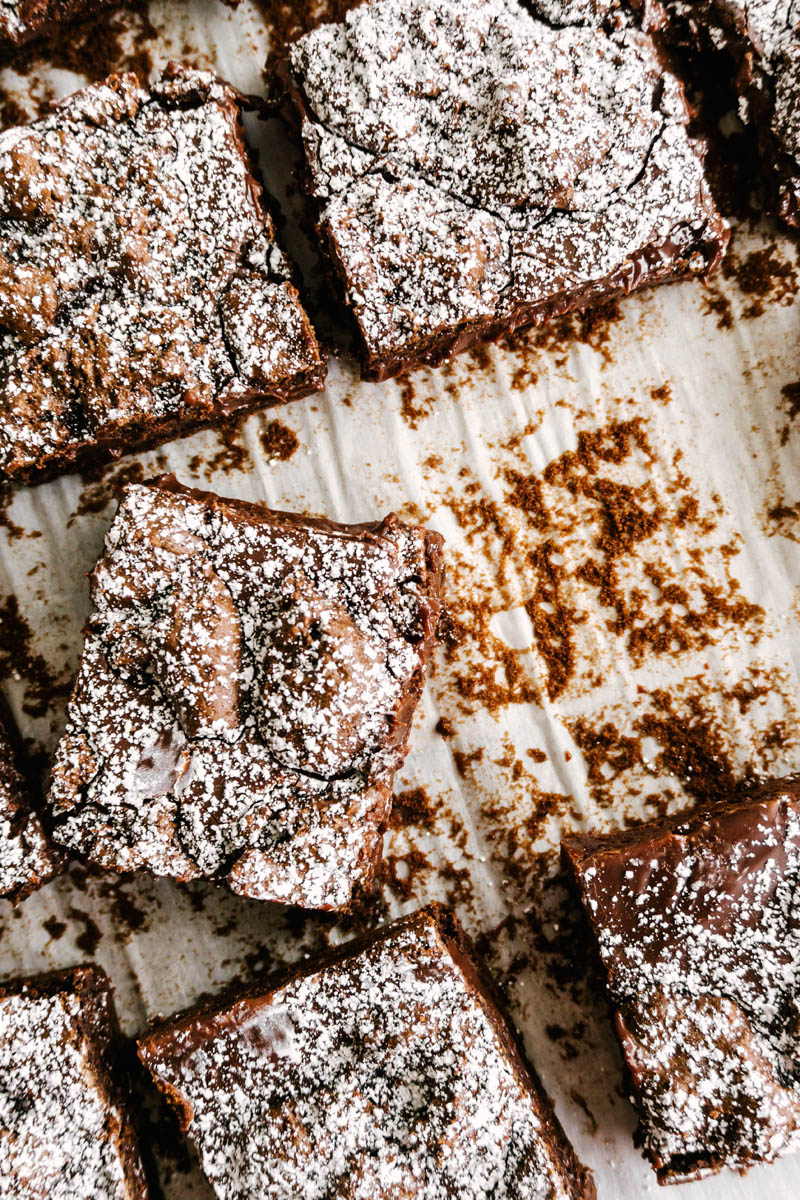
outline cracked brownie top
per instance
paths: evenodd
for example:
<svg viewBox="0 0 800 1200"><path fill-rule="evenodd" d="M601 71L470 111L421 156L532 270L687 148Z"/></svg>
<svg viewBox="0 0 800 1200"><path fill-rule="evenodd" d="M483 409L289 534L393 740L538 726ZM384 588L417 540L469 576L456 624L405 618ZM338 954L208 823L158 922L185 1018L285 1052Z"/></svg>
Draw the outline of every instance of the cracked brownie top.
<svg viewBox="0 0 800 1200"><path fill-rule="evenodd" d="M2 725L0 723L0 897L15 900L21 899L50 878L59 870L61 857L49 844L38 818L31 808L28 793L22 777L14 764L11 748Z"/></svg>
<svg viewBox="0 0 800 1200"><path fill-rule="evenodd" d="M147 1190L134 1132L119 1083L115 1052L116 1022L108 981L102 971L92 965L0 985L0 1176L4 1200L75 1200L79 1196L100 1200L146 1200Z"/></svg>
<svg viewBox="0 0 800 1200"><path fill-rule="evenodd" d="M281 255L242 141L238 94L214 76L173 65L147 90L131 75L117 76L73 94L35 124L0 133L0 475L24 480L68 466L103 448L130 449L138 442L164 439L265 397L282 400L321 387L323 369L315 339Z"/></svg>
<svg viewBox="0 0 800 1200"><path fill-rule="evenodd" d="M553 3L545 21L514 0L366 0L338 23L321 26L292 45L279 71L298 112L311 192L319 203L321 226L363 338L366 374L381 377L460 345L465 338L540 319L599 297L677 275L707 272L723 251L728 236L706 186L700 153L686 132L687 115L680 85L662 66L650 37L636 29L579 24L553 27ZM584 18L585 4L562 7L564 17Z"/></svg>
<svg viewBox="0 0 800 1200"><path fill-rule="evenodd" d="M643 1143L662 1180L695 1178L726 1165L740 1169L800 1147L800 793L788 782L768 787L756 797L602 838L572 838L564 845L606 968L617 1028L640 1114Z"/></svg>
<svg viewBox="0 0 800 1200"><path fill-rule="evenodd" d="M337 961L302 974L270 992L252 990L217 1011L194 1013L156 1030L141 1042L140 1055L180 1112L219 1200L343 1197L360 1200L382 1197L475 1200L592 1200L595 1193L589 1174L577 1163L541 1092L526 1072L505 1023L463 949L452 918L425 909L386 927L365 942L346 947Z"/></svg>
<svg viewBox="0 0 800 1200"><path fill-rule="evenodd" d="M172 480L127 487L92 581L94 605L64 737L57 751L50 799L57 840L116 870L145 869L182 878L219 877L244 895L321 908L346 908L354 888L371 880L390 804L393 773L407 751L407 738L438 619L442 539L392 517L374 525L341 526L179 488Z"/></svg>

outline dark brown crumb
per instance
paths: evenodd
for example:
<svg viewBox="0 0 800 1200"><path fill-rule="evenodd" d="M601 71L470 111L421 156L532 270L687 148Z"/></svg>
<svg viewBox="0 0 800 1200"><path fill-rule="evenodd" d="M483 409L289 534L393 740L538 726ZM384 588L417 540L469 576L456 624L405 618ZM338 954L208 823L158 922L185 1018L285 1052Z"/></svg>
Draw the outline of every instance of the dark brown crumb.
<svg viewBox="0 0 800 1200"><path fill-rule="evenodd" d="M796 260L785 257L785 250L775 242L740 255L737 246L737 230L734 226L733 237L727 254L722 264L719 277L710 279L702 294L703 306L706 312L717 317L717 325L720 330L731 330L738 319L751 320L763 316L767 304L786 306L793 304L797 296L798 276ZM734 308L730 293L731 283L745 303Z"/></svg>
<svg viewBox="0 0 800 1200"><path fill-rule="evenodd" d="M651 398L661 405L666 405L673 399L671 387L670 383L666 381L659 386L652 388L650 392Z"/></svg>
<svg viewBox="0 0 800 1200"><path fill-rule="evenodd" d="M435 828L436 816L440 806L431 799L425 789L421 787L411 789L395 794L391 820L392 828L401 828L411 824L421 829L430 832Z"/></svg>
<svg viewBox="0 0 800 1200"><path fill-rule="evenodd" d="M10 485L4 483L0 488L0 527L4 529L10 540L16 540L28 536L32 537L41 536L40 531L34 531L29 534L24 528L13 521L8 511L18 491Z"/></svg>
<svg viewBox="0 0 800 1200"><path fill-rule="evenodd" d="M214 431L218 440L219 448L206 463L206 478L210 480L211 476L219 471L226 473L233 471L245 470L253 465L248 447L242 439L243 424L247 418L243 418L225 423Z"/></svg>
<svg viewBox="0 0 800 1200"><path fill-rule="evenodd" d="M54 100L51 88L38 77L44 69L56 68L77 73L88 82L99 80L114 72L133 71L145 80L153 70L153 43L157 43L161 33L150 20L147 0L132 0L124 9L108 9L57 31L46 43L23 47L6 60L14 72L27 77L24 93L10 88L0 89L0 120L3 128L30 120L46 111Z"/></svg>
<svg viewBox="0 0 800 1200"><path fill-rule="evenodd" d="M618 301L611 300L586 310L568 314L542 326L533 326L506 336L499 341L501 348L509 350L524 360L512 375L512 387L516 390L525 390L536 383L538 377L537 364L542 353L553 359L557 367L563 367L571 348L575 343L590 346L606 364L613 362L613 327L624 319L624 312Z"/></svg>
<svg viewBox="0 0 800 1200"><path fill-rule="evenodd" d="M570 1091L570 1097L584 1112L589 1122L589 1131L591 1136L595 1136L598 1129L598 1123L586 1100L580 1092L573 1088Z"/></svg>
<svg viewBox="0 0 800 1200"><path fill-rule="evenodd" d="M103 513L110 505L118 500L122 490L127 484L143 482L145 475L144 466L136 460L121 464L113 463L101 463L82 472L83 485L76 507L67 522L67 528L71 527L79 517Z"/></svg>
<svg viewBox="0 0 800 1200"><path fill-rule="evenodd" d="M19 602L16 595L9 595L4 598L0 597L0 679L22 679L24 686L23 712L32 717L38 718L46 715L54 701L69 694L72 678L65 678L63 668L59 671L53 669L46 659L34 649L35 641L33 632L20 611Z"/></svg>
<svg viewBox="0 0 800 1200"><path fill-rule="evenodd" d="M294 431L278 420L271 420L260 434L261 444L270 460L288 461L299 447L299 441Z"/></svg>
<svg viewBox="0 0 800 1200"><path fill-rule="evenodd" d="M723 261L722 272L724 279L733 279L742 295L751 298L750 304L745 307L742 315L749 320L764 314L764 303L768 298L771 305L794 303L798 287L797 269L795 263L784 258L778 244L773 242L765 247L751 251L742 257L729 253Z"/></svg>
<svg viewBox="0 0 800 1200"><path fill-rule="evenodd" d="M83 926L83 930L75 939L76 946L90 957L94 955L102 938L102 933L90 913L71 905L67 911L68 917Z"/></svg>
<svg viewBox="0 0 800 1200"><path fill-rule="evenodd" d="M51 939L55 941L59 940L66 931L68 927L66 923L61 921L54 915L53 915L42 921L42 926L48 933Z"/></svg>
<svg viewBox="0 0 800 1200"><path fill-rule="evenodd" d="M586 687L597 687L596 669L581 653L581 631L599 604L609 631L620 639L635 666L654 657L675 656L713 644L722 632L736 626L757 639L765 616L760 607L748 600L731 568L740 544L714 537L719 521L719 501L712 498L714 508L703 510L676 453L671 474L651 471L656 460L643 417L611 420L599 428L578 428L576 449L561 454L538 474L507 461L526 458L518 443L501 446L497 474L505 492L503 502L487 495L467 467L454 485L443 484L444 498L467 538L492 565L493 576L478 579L474 565L453 556L449 565L448 610L442 627L448 664L447 680L463 712L480 707L494 714L510 703L538 702L539 688L527 647L512 648L497 636L492 622L496 613L520 606L529 617L545 695L554 702L581 679ZM676 561L675 546L682 547L682 561Z"/></svg>
<svg viewBox="0 0 800 1200"><path fill-rule="evenodd" d="M445 717L440 717L436 723L435 730L440 736L446 739L452 738L455 734L455 730L452 721Z"/></svg>
<svg viewBox="0 0 800 1200"><path fill-rule="evenodd" d="M780 432L780 438L781 446L785 446L789 439L794 424L800 413L800 379L784 385L781 390L782 401L781 406L786 415L786 422Z"/></svg>
<svg viewBox="0 0 800 1200"><path fill-rule="evenodd" d="M686 796L705 803L770 776L793 756L800 739L800 706L790 683L777 668L763 669L753 664L729 687L707 678L703 672L690 676L668 690L639 688L636 705L613 718L602 712L568 721L569 729L587 764L587 784L597 806L613 811L616 824L625 819L624 802L637 796L652 816L663 816ZM737 731L737 718L748 715L748 740L743 741ZM669 786L668 779L674 779L680 787ZM658 789L643 784L649 778Z"/></svg>

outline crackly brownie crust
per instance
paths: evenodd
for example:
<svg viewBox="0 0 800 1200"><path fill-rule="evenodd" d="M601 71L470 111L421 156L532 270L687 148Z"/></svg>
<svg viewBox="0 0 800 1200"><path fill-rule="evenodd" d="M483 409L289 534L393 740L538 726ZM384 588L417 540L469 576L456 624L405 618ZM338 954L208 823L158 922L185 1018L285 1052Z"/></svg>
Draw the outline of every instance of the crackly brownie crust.
<svg viewBox="0 0 800 1200"><path fill-rule="evenodd" d="M607 977L616 1028L640 1120L638 1136L662 1183L694 1179L729 1166L740 1170L800 1148L800 915L796 903L800 880L800 790L787 780L753 796L605 837L570 838L562 848L597 940Z"/></svg>
<svg viewBox="0 0 800 1200"><path fill-rule="evenodd" d="M116 0L0 0L0 53L12 50L34 39L42 39L51 35L60 26L110 6Z"/></svg>
<svg viewBox="0 0 800 1200"><path fill-rule="evenodd" d="M75 1200L79 1196L91 1196L93 1200L147 1200L147 1189L125 1087L119 1067L119 1035L109 982L102 970L92 964L0 984L0 1176L5 1200L28 1200L45 1195L49 1200Z"/></svg>
<svg viewBox="0 0 800 1200"><path fill-rule="evenodd" d="M747 4L729 0L663 0L669 21L665 31L667 37L692 54L705 54L708 62L715 63L716 78L709 85L715 89L726 84L739 99L740 116L755 129L764 166L771 208L790 226L800 226L800 0L747 0Z"/></svg>
<svg viewBox="0 0 800 1200"><path fill-rule="evenodd" d="M513 0L369 0L351 10L341 24L321 26L294 43L277 66L304 149L308 190L318 207L320 233L361 335L364 376L381 379L424 362L435 362L474 341L653 283L709 272L723 254L728 234L703 177L702 148L687 135L687 110L679 82L664 67L649 35L596 8L598 25L584 24L586 4L549 4L541 17ZM558 29L554 8L571 24Z"/></svg>
<svg viewBox="0 0 800 1200"><path fill-rule="evenodd" d="M0 479L28 481L71 468L91 457L124 452L176 436L239 410L301 396L322 386L325 366L279 248L241 135L241 96L214 75L172 65L147 89L132 75L115 76L71 95L40 121L0 132Z"/></svg>
<svg viewBox="0 0 800 1200"><path fill-rule="evenodd" d="M515 1200L591 1200L596 1195L590 1174L576 1159L539 1084L519 1052L516 1036L497 1006L493 988L469 956L468 947L453 915L432 905L349 944L326 959L270 985L250 986L210 1009L196 1009L156 1027L140 1044L140 1056L179 1112L220 1200L312 1195L366 1197L391 1194L437 1200L446 1194L469 1200L492 1194Z"/></svg>
<svg viewBox="0 0 800 1200"><path fill-rule="evenodd" d="M377 523L348 527L186 489L169 478L126 488L91 585L94 604L64 736L57 751L49 800L56 840L105 866L124 871L142 868L183 879L202 877L222 880L242 895L318 908L344 909L373 877L391 804L393 774L407 752L409 731L438 621L442 538L391 516Z"/></svg>
<svg viewBox="0 0 800 1200"><path fill-rule="evenodd" d="M13 753L4 727L0 722L0 897L17 903L58 873L62 864L62 856L48 841L37 815L33 810L25 781L15 765Z"/></svg>

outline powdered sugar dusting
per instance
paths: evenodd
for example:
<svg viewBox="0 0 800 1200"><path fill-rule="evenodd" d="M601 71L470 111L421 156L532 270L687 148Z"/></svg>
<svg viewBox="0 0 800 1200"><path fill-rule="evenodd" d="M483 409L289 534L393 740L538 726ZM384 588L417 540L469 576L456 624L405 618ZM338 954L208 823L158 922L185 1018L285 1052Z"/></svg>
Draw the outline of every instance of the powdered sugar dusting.
<svg viewBox="0 0 800 1200"><path fill-rule="evenodd" d="M82 999L66 990L51 995L22 992L0 996L0 1174L3 1195L8 1200L47 1196L47 1200L73 1200L82 1195L97 1200L130 1200L144 1194L143 1183L137 1189L129 1179L115 1139L125 1117L107 1098L96 1073L92 1048L80 1028Z"/></svg>
<svg viewBox="0 0 800 1200"><path fill-rule="evenodd" d="M365 1200L378 1196L471 1200L563 1200L591 1195L568 1176L541 1117L541 1107L510 1060L482 1001L468 985L433 922L417 917L397 924L386 939L335 965L289 983L270 994L237 1002L220 1014L144 1041L141 1055L156 1076L176 1092L191 1114L188 1132L199 1148L202 1164L220 1200L291 1197L318 1200L336 1195Z"/></svg>
<svg viewBox="0 0 800 1200"><path fill-rule="evenodd" d="M365 530L294 518L166 487L128 486L92 583L95 604L63 740L57 752L51 798L57 839L108 866L127 871L142 867L183 878L220 877L243 894L318 907L346 907L354 886L370 878L390 804L393 773L407 751L408 724L422 686L425 662L438 618L438 538L391 518Z"/></svg>
<svg viewBox="0 0 800 1200"><path fill-rule="evenodd" d="M0 725L0 896L18 898L50 877L58 867L58 856L51 851L37 816L31 811L23 780L14 765L10 748Z"/></svg>
<svg viewBox="0 0 800 1200"><path fill-rule="evenodd" d="M369 0L350 11L341 24L319 27L290 48L289 63L302 113L302 132L313 190L321 206L322 223L341 266L369 356L401 355L416 343L471 321L534 319L556 303L559 311L587 299L592 287L631 289L643 282L706 269L724 242L724 227L708 192L699 155L687 134L685 106L677 80L664 72L649 36L631 28L553 27L513 0L410 0Z"/></svg>
<svg viewBox="0 0 800 1200"><path fill-rule="evenodd" d="M617 1023L642 1117L645 1147L658 1166L677 1176L769 1159L800 1146L800 852L800 801L796 793L691 818L668 835L656 830L615 850L610 847L588 853L580 862L579 879L618 1009Z"/></svg>
<svg viewBox="0 0 800 1200"><path fill-rule="evenodd" d="M128 74L78 91L39 122L0 133L0 299L3 315L0 337L0 474L23 477L68 463L95 444L156 434L161 438L229 412L258 396L286 398L312 390L321 383L322 366L314 337L277 247L241 142L237 93L210 74L172 66L147 90Z"/></svg>

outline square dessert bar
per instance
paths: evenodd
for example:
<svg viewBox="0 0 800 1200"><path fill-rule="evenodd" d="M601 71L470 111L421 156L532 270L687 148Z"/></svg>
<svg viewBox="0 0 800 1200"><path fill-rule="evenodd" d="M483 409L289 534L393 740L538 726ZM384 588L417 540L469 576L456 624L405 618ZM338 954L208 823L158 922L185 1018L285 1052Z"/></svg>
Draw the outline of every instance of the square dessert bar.
<svg viewBox="0 0 800 1200"><path fill-rule="evenodd" d="M471 960L455 918L436 905L395 922L275 986L246 988L221 1007L194 1011L158 1027L140 1042L140 1057L178 1110L220 1200L277 1200L284 1197L389 1197L478 1200L491 1196L520 1200L588 1200L596 1195L589 1172L579 1164L535 1076L523 1060L515 1035L498 1008L492 986Z"/></svg>
<svg viewBox="0 0 800 1200"><path fill-rule="evenodd" d="M706 76L709 62L714 62L721 81L734 88L739 96L740 116L755 128L774 208L789 225L800 226L800 0L747 0L746 4L732 0L666 0L671 35L692 52L706 54Z"/></svg>
<svg viewBox="0 0 800 1200"><path fill-rule="evenodd" d="M682 87L664 67L649 34L633 28L596 24L572 21L569 2L549 4L546 19L516 0L365 0L337 24L322 25L293 44L275 69L290 99L289 115L299 130L306 160L307 187L318 208L321 234L361 336L364 377L382 379L425 362L435 362L475 341L657 282L706 273L716 265L727 243L727 228L715 207L704 177L701 146L689 136Z"/></svg>
<svg viewBox="0 0 800 1200"><path fill-rule="evenodd" d="M49 36L60 26L81 17L90 15L110 5L115 0L3 0L0 4L0 52L12 50L32 40Z"/></svg>
<svg viewBox="0 0 800 1200"><path fill-rule="evenodd" d="M31 801L25 781L15 765L13 754L4 728L0 723L0 897L16 902L21 900L60 871L62 855L50 845L39 820L31 805Z"/></svg>
<svg viewBox="0 0 800 1200"><path fill-rule="evenodd" d="M0 1194L8 1200L146 1200L147 1188L126 1092L119 1067L119 1037L109 981L98 967L87 965L28 979L0 983Z"/></svg>
<svg viewBox="0 0 800 1200"><path fill-rule="evenodd" d="M94 605L63 737L56 754L50 800L56 840L103 866L123 871L142 869L184 880L201 877L223 881L242 895L316 908L344 909L373 878L391 805L393 774L407 753L409 729L439 622L442 538L391 516L372 525L338 525L190 490L167 478L126 488L91 585Z"/></svg>
<svg viewBox="0 0 800 1200"><path fill-rule="evenodd" d="M132 75L115 76L71 95L36 123L0 132L0 479L27 481L70 468L96 455L115 454L179 435L242 409L302 396L322 386L325 365L280 251L241 135L241 96L213 75L172 65L147 89Z"/></svg>
<svg viewBox="0 0 800 1200"><path fill-rule="evenodd" d="M741 1170L800 1147L800 912L797 901L800 884L800 790L786 781L753 795L609 836L572 838L562 847L599 946L634 1103L640 1116L638 1136L662 1183L694 1179L728 1166Z"/></svg>

